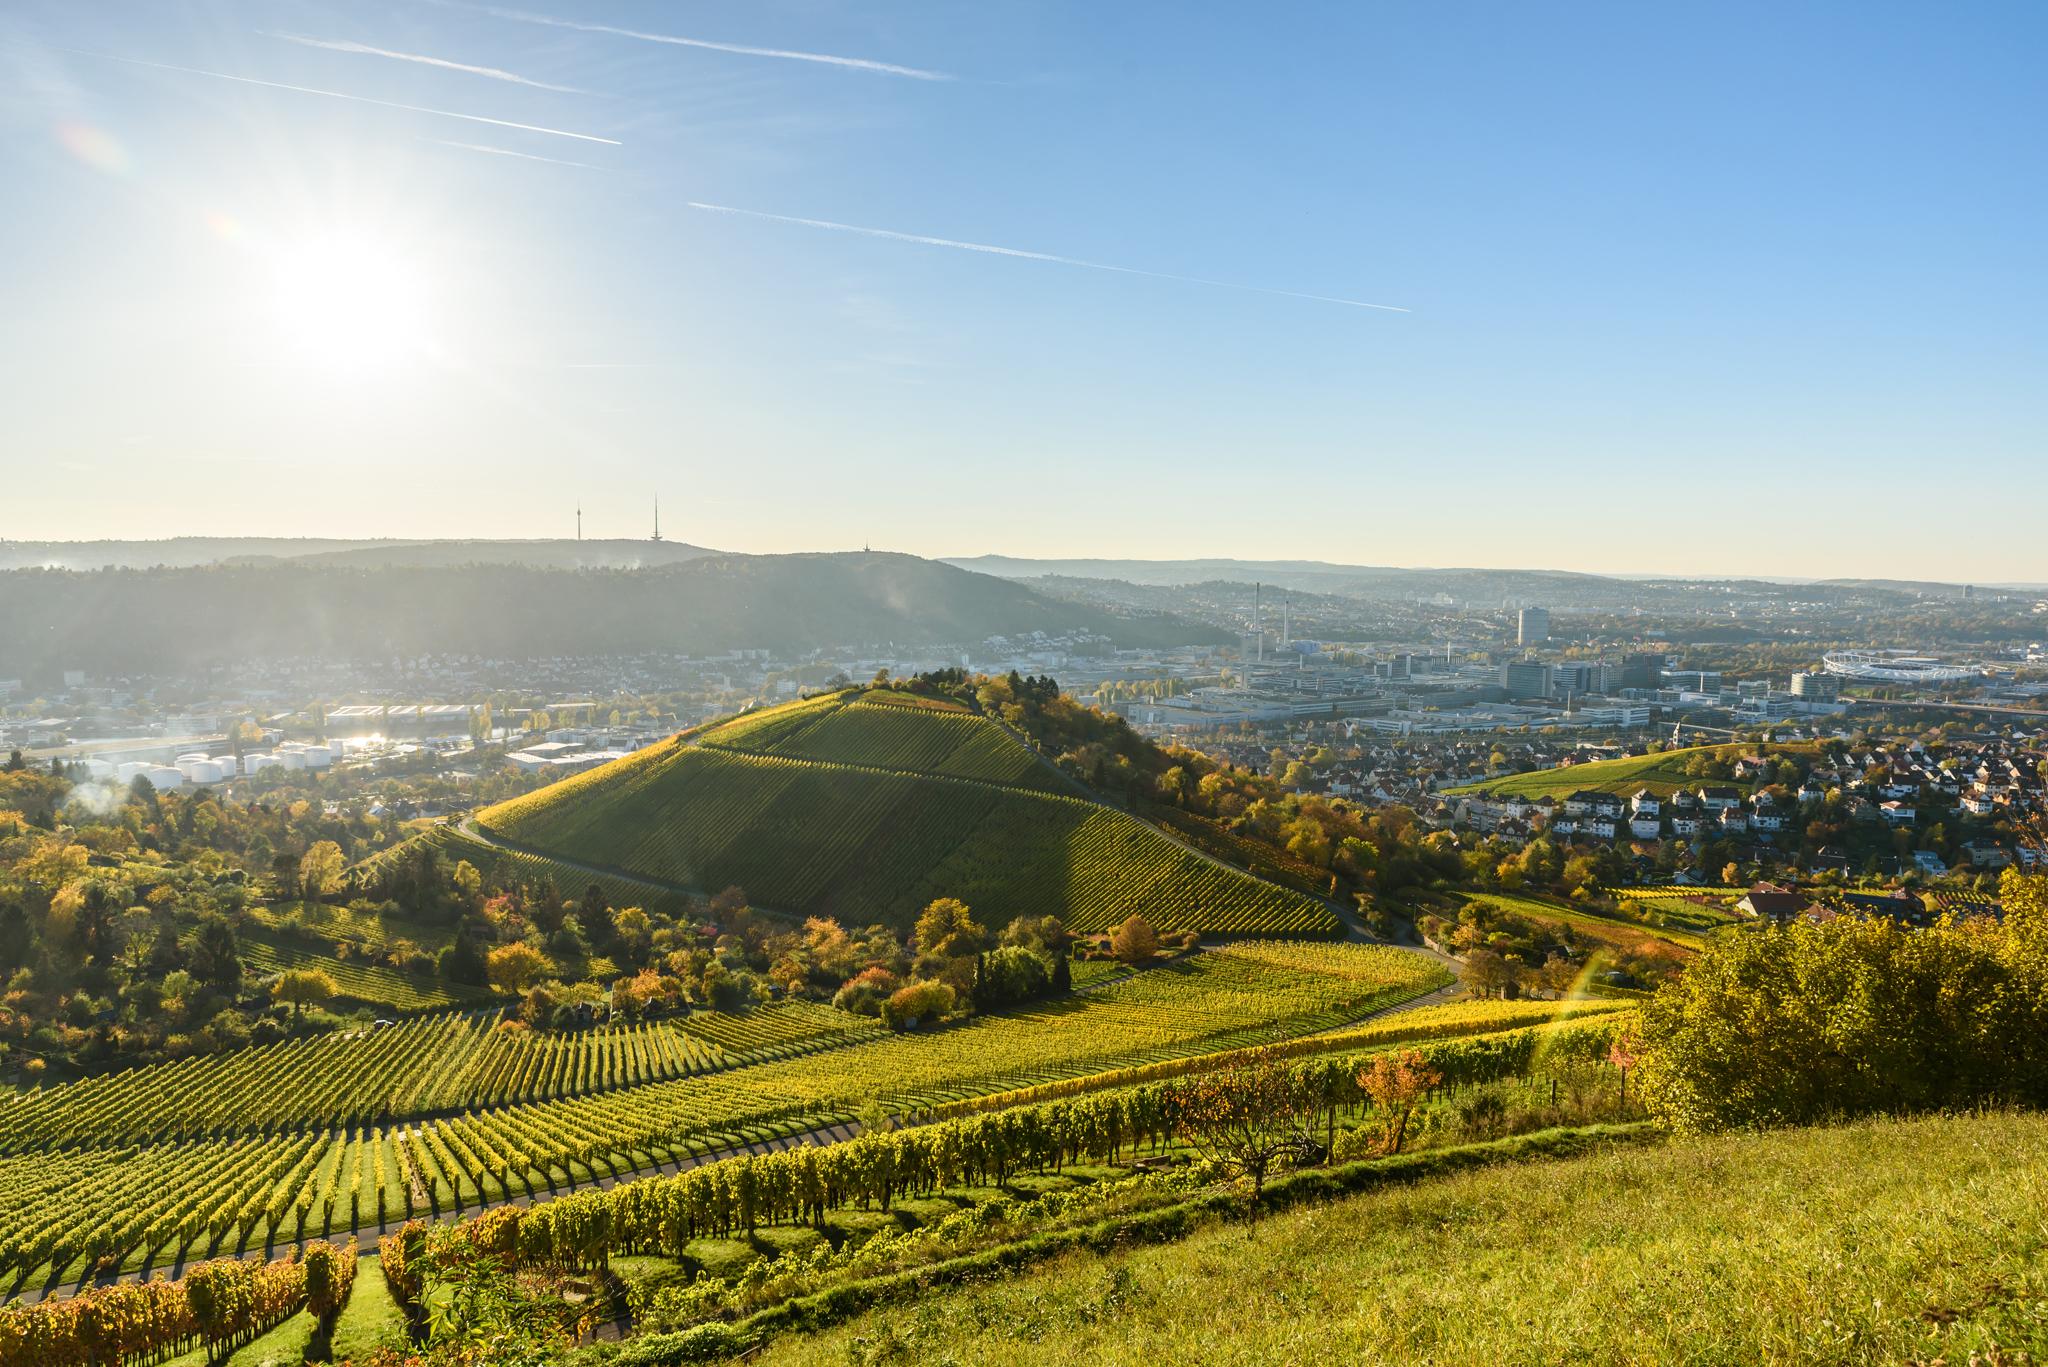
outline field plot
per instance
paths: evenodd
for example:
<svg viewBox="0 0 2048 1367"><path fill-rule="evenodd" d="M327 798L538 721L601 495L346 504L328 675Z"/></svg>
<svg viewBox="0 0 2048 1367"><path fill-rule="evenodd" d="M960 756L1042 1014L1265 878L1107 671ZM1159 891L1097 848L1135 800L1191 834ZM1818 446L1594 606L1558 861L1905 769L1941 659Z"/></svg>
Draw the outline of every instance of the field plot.
<svg viewBox="0 0 2048 1367"><path fill-rule="evenodd" d="M1694 758L1725 747L1697 746L1638 756L1599 760L1503 777L1446 791L1454 793L1482 792L1501 797L1516 795L1531 799L1546 796L1561 798L1580 790L1602 791L1625 797L1644 787L1660 796L1706 784L1748 787L1728 780L1707 780L1686 776L1686 767ZM1769 753L1811 753L1811 746L1770 745Z"/></svg>
<svg viewBox="0 0 2048 1367"><path fill-rule="evenodd" d="M330 1035L153 1065L12 1095L0 1104L0 1153L53 1145L147 1142L281 1128L374 1123L451 1110L499 1106L684 1077L729 1066L728 1051L663 1023L555 1035L498 1030L488 1017L446 1013L385 1028Z"/></svg>
<svg viewBox="0 0 2048 1367"><path fill-rule="evenodd" d="M294 969L318 969L333 979L344 1000L339 1005L357 1003L404 1013L431 1011L489 1000L488 988L466 988L432 976L417 976L378 964L364 964L337 960L331 950L274 935L245 932L240 937L241 959L249 970L263 977Z"/></svg>
<svg viewBox="0 0 2048 1367"><path fill-rule="evenodd" d="M1488 902L1527 919L1565 924L1588 937L1632 953L1680 960L1705 944L1701 933L1677 927L1657 927L1597 914L1560 902L1518 894L1488 892L1468 896L1461 900Z"/></svg>
<svg viewBox="0 0 2048 1367"><path fill-rule="evenodd" d="M1602 889L1615 902L1634 901L1650 912L1657 927L1704 934L1727 925L1740 923L1748 919L1734 907L1747 890L1742 888L1721 888L1665 886L1661 887L1621 887Z"/></svg>
<svg viewBox="0 0 2048 1367"><path fill-rule="evenodd" d="M90 1265L132 1267L370 1226L415 1211L444 1213L645 1168L673 1157L821 1127L876 1098L899 1113L1040 1082L1322 1031L1443 985L1450 975L1431 959L1383 946L1259 945L1209 952L1107 984L1097 991L924 1033L880 1034L864 1022L837 1032L838 1014L811 1004L687 1022L718 1041L664 1024L545 1038L502 1032L455 1014L373 1031L154 1067L20 1095L0 1106L0 1271L49 1277Z"/></svg>
<svg viewBox="0 0 2048 1367"><path fill-rule="evenodd" d="M766 718L751 725L746 717L704 733L698 743L708 747L915 773L927 773L1060 792L1066 787L1030 753L994 723L957 704L883 691L810 700L788 717Z"/></svg>

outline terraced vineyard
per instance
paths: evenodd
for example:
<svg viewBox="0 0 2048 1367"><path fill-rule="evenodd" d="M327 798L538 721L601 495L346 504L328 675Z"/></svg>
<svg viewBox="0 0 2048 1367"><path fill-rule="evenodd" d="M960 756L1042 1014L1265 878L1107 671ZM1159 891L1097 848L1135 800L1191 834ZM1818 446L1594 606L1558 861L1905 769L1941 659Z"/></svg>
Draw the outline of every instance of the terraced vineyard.
<svg viewBox="0 0 2048 1367"><path fill-rule="evenodd" d="M845 1117L872 1096L900 1112L1056 1080L1324 1030L1444 984L1449 975L1432 960L1388 947L1255 945L1203 954L1032 1009L920 1034L886 1035L822 1007L804 1005L548 1039L498 1032L469 1017L445 1016L346 1038L254 1049L26 1093L0 1106L0 1272L58 1280L91 1266L134 1267L372 1226L414 1211L439 1213L561 1187L763 1137L811 1130Z"/></svg>
<svg viewBox="0 0 2048 1367"><path fill-rule="evenodd" d="M437 1010L489 999L488 988L467 989L435 977L413 975L381 965L343 962L321 949L284 938L245 932L240 939L240 958L253 973L266 976L293 969L318 969L333 979L344 1000L405 1013Z"/></svg>
<svg viewBox="0 0 2048 1367"><path fill-rule="evenodd" d="M756 713L634 755L478 814L478 825L523 849L703 890L739 884L760 904L795 913L832 915L845 922L905 924L935 896L959 896L989 925L1025 915L1057 914L1076 930L1097 932L1138 911L1163 928L1241 935L1332 934L1337 920L1320 901L1209 860L1120 812L1057 790L1061 782L996 724L950 705L879 693L830 695Z"/></svg>
<svg viewBox="0 0 2048 1367"><path fill-rule="evenodd" d="M264 1046L152 1066L13 1095L0 1105L0 1154L46 1145L161 1141L279 1128L365 1124L460 1110L532 1102L680 1078L838 1045L879 1033L873 1022L820 1006L793 1004L759 1008L736 1017L715 1012L684 1020L553 1036L502 1030L487 1016L445 1014L378 1029Z"/></svg>
<svg viewBox="0 0 2048 1367"><path fill-rule="evenodd" d="M714 748L980 780L1057 792L1066 791L1066 785L999 727L956 703L885 691L829 695L755 716L745 716L704 733L697 742Z"/></svg>

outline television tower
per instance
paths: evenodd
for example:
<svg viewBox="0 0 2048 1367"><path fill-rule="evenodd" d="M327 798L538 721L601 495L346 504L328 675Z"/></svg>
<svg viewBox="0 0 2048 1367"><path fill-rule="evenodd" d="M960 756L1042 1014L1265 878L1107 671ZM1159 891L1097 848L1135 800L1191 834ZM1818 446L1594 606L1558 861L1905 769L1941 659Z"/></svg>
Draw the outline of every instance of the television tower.
<svg viewBox="0 0 2048 1367"><path fill-rule="evenodd" d="M579 543L582 539L582 514L579 501L576 510L576 538Z"/></svg>
<svg viewBox="0 0 2048 1367"><path fill-rule="evenodd" d="M653 529L651 540L658 543L663 540L659 525L659 502L657 494L653 502Z"/></svg>
<svg viewBox="0 0 2048 1367"><path fill-rule="evenodd" d="M1264 643L1261 611L1262 603L1262 584L1255 581L1254 614L1254 633L1257 641L1256 650L1256 661L1262 664Z"/></svg>

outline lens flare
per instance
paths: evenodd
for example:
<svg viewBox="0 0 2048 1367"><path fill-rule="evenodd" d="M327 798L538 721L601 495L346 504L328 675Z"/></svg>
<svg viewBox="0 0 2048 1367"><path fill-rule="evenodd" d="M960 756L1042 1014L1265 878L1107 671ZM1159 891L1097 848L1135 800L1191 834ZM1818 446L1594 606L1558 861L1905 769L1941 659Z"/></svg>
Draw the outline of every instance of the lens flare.
<svg viewBox="0 0 2048 1367"><path fill-rule="evenodd" d="M73 121L57 123L54 132L59 145L80 162L109 175L126 175L130 168L130 159L124 147L109 132L91 125Z"/></svg>
<svg viewBox="0 0 2048 1367"><path fill-rule="evenodd" d="M210 231L224 243L233 246L242 245L248 241L248 229L237 219L224 211L210 210L203 215L203 220Z"/></svg>

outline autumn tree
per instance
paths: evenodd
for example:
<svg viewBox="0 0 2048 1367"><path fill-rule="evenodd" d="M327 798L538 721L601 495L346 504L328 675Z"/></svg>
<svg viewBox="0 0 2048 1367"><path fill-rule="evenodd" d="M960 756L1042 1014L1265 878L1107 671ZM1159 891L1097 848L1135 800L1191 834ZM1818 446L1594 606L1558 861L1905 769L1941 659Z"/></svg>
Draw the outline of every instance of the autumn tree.
<svg viewBox="0 0 2048 1367"><path fill-rule="evenodd" d="M340 884L345 863L342 851L336 841L322 840L312 844L301 858L298 869L299 888L303 896L310 898L321 897L335 890Z"/></svg>
<svg viewBox="0 0 2048 1367"><path fill-rule="evenodd" d="M1357 1086L1379 1113L1381 1154L1392 1155L1400 1151L1413 1110L1420 1100L1442 1081L1441 1072L1429 1064L1418 1050L1377 1053L1356 1076Z"/></svg>
<svg viewBox="0 0 2048 1367"><path fill-rule="evenodd" d="M943 897L930 902L916 922L915 941L920 954L944 958L957 958L977 953L987 942L987 931L974 920L967 905L957 898Z"/></svg>
<svg viewBox="0 0 2048 1367"><path fill-rule="evenodd" d="M1266 1177L1282 1162L1309 1162L1320 1150L1316 1123L1321 1111L1320 1091L1300 1079L1276 1050L1265 1048L1251 1052L1240 1061L1187 1082L1175 1126L1178 1136L1225 1171L1250 1182L1250 1212L1256 1221Z"/></svg>
<svg viewBox="0 0 2048 1367"><path fill-rule="evenodd" d="M1150 962L1159 950L1158 937L1152 925L1142 916L1134 913L1117 927L1111 938L1111 950L1117 959L1127 964L1136 965Z"/></svg>
<svg viewBox="0 0 2048 1367"><path fill-rule="evenodd" d="M486 958L486 976L491 985L501 991L514 995L522 994L529 986L552 972L553 966L549 958L529 944L519 942L490 951Z"/></svg>
<svg viewBox="0 0 2048 1367"><path fill-rule="evenodd" d="M280 974L270 990L273 1000L291 1005L293 1020L298 1021L304 1006L323 1004L339 994L339 987L329 973L319 969L293 969Z"/></svg>
<svg viewBox="0 0 2048 1367"><path fill-rule="evenodd" d="M1481 999L1504 994L1517 979L1515 967L1501 954L1485 948L1474 948L1466 954L1462 977L1465 985Z"/></svg>

